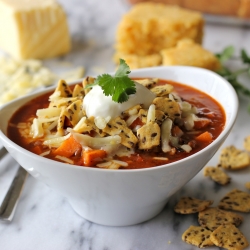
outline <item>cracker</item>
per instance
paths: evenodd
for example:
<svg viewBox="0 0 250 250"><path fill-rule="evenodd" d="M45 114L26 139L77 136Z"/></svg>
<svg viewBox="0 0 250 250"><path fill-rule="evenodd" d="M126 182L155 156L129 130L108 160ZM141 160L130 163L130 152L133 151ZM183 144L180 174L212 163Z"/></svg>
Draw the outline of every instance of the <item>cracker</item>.
<svg viewBox="0 0 250 250"><path fill-rule="evenodd" d="M85 95L92 89L90 88L85 88L88 86L86 85L93 84L95 80L95 78L89 76L87 77L84 79L83 79L82 83L85 94Z"/></svg>
<svg viewBox="0 0 250 250"><path fill-rule="evenodd" d="M147 150L159 145L160 143L160 128L158 124L154 122L149 122L137 130L137 134L138 140L139 138L138 145L139 149Z"/></svg>
<svg viewBox="0 0 250 250"><path fill-rule="evenodd" d="M166 119L166 115L160 110L155 110L155 122L157 122L159 126L160 125L161 125L164 120ZM148 110L142 109L140 109L138 114L140 119L141 119L142 123L144 123L144 125L147 121L147 118Z"/></svg>
<svg viewBox="0 0 250 250"><path fill-rule="evenodd" d="M166 96L173 91L174 87L172 85L168 84L163 84L165 85L156 86L150 89L152 92L156 94L156 96L160 97L165 96Z"/></svg>
<svg viewBox="0 0 250 250"><path fill-rule="evenodd" d="M75 126L82 117L83 116L82 109L82 101L80 100L78 100L74 102L66 108L64 113L65 115L69 120L72 125Z"/></svg>
<svg viewBox="0 0 250 250"><path fill-rule="evenodd" d="M55 107L59 108L64 106L68 106L72 103L78 100L78 98L76 97L58 97L60 98L51 101L49 105L49 107Z"/></svg>
<svg viewBox="0 0 250 250"><path fill-rule="evenodd" d="M70 97L72 96L72 92L70 88L64 80L59 80L59 81L56 88L55 92L60 91L60 97Z"/></svg>
<svg viewBox="0 0 250 250"><path fill-rule="evenodd" d="M220 168L214 167L206 167L204 170L204 176L209 176L212 180L221 185L225 185L229 183L230 183L231 178L222 170Z"/></svg>
<svg viewBox="0 0 250 250"><path fill-rule="evenodd" d="M155 110L155 122L157 122L160 126L162 123L166 118L166 116L163 111L159 110Z"/></svg>
<svg viewBox="0 0 250 250"><path fill-rule="evenodd" d="M90 131L94 130L94 125L95 125L93 121L88 118L84 119L83 120L81 119L79 123L81 124L77 124L77 130L74 131L77 131L79 133L90 133Z"/></svg>
<svg viewBox="0 0 250 250"><path fill-rule="evenodd" d="M148 79L134 80L138 83L139 83L145 87L150 89L151 88L157 84L159 79L155 78L156 79Z"/></svg>
<svg viewBox="0 0 250 250"><path fill-rule="evenodd" d="M191 197L182 197L176 205L175 204L174 210L176 213L185 214L190 214L199 212L204 210L212 204L214 202L211 200L202 200Z"/></svg>
<svg viewBox="0 0 250 250"><path fill-rule="evenodd" d="M136 105L122 112L122 117L127 117L129 116L138 114L139 110L141 109L141 105L137 104L139 105Z"/></svg>
<svg viewBox="0 0 250 250"><path fill-rule="evenodd" d="M94 131L102 137L104 137L106 134L103 130L98 128L96 125L94 119L95 121L95 117L92 116L88 118L85 120L85 122L87 126L87 127L91 127L93 129L90 129Z"/></svg>
<svg viewBox="0 0 250 250"><path fill-rule="evenodd" d="M232 210L242 212L250 212L250 194L237 189L234 189L231 191L225 196L221 199L219 204L218 207L222 209L228 210Z"/></svg>
<svg viewBox="0 0 250 250"><path fill-rule="evenodd" d="M137 144L138 140L137 138L134 134L131 129L129 129L125 121L119 117L115 117L117 118L111 120L106 126L103 130L106 133L110 135L119 135L121 138L121 144L129 148L132 148Z"/></svg>
<svg viewBox="0 0 250 250"><path fill-rule="evenodd" d="M140 119L141 119L142 123L146 124L147 120L147 116L148 110L144 109L140 109L138 114Z"/></svg>
<svg viewBox="0 0 250 250"><path fill-rule="evenodd" d="M78 84L76 85L75 86L73 90L72 97L78 97L82 99L85 95L85 92L83 87Z"/></svg>
<svg viewBox="0 0 250 250"><path fill-rule="evenodd" d="M228 146L221 151L219 162L219 166L220 166L226 169L232 170L236 170L248 167L250 164L250 158L247 152L240 150L233 146Z"/></svg>
<svg viewBox="0 0 250 250"><path fill-rule="evenodd" d="M158 97L153 100L153 104L155 104L156 109L159 110L160 110L171 119L173 120L181 116L181 111L178 102L172 100L166 97Z"/></svg>
<svg viewBox="0 0 250 250"><path fill-rule="evenodd" d="M244 148L248 151L250 152L250 135L248 136L244 139Z"/></svg>
<svg viewBox="0 0 250 250"><path fill-rule="evenodd" d="M199 226L195 226L191 225L183 234L182 236L182 240L189 244L195 245L196 246L200 248L204 248L209 246L213 246L214 245L212 241L210 239L211 231L205 228Z"/></svg>
<svg viewBox="0 0 250 250"><path fill-rule="evenodd" d="M220 208L214 207L210 207L198 213L198 221L200 225L200 226L205 227L213 231L214 230L219 226L221 225L230 224L234 224L235 226L239 226L242 222L243 221L243 217L242 216L235 213L219 209Z"/></svg>
<svg viewBox="0 0 250 250"><path fill-rule="evenodd" d="M96 132L98 134L102 137L103 137L107 134L102 130L100 129L95 125L94 118L93 116L88 118L87 118L83 116L83 117L76 125L73 129L77 132L80 133L90 133L92 131Z"/></svg>
<svg viewBox="0 0 250 250"><path fill-rule="evenodd" d="M247 240L240 230L237 228L232 224L228 224L226 225L222 225L218 227L215 231L213 231L210 237L210 239L216 246L221 247L232 250L240 250L246 248L249 244Z"/></svg>
<svg viewBox="0 0 250 250"><path fill-rule="evenodd" d="M63 107L60 114L57 125L57 131L58 135L64 135L64 126L65 116L64 111L65 113L65 108Z"/></svg>

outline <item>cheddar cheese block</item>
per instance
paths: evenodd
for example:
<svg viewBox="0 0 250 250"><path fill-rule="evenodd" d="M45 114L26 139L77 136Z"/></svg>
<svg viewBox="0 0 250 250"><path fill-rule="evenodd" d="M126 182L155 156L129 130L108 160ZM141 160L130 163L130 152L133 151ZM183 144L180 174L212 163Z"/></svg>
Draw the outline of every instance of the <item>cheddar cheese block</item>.
<svg viewBox="0 0 250 250"><path fill-rule="evenodd" d="M71 49L71 44L68 26L66 16L62 7L54 0L0 0L0 48L8 53L15 58L22 59L34 58L39 59L53 57L67 53Z"/></svg>

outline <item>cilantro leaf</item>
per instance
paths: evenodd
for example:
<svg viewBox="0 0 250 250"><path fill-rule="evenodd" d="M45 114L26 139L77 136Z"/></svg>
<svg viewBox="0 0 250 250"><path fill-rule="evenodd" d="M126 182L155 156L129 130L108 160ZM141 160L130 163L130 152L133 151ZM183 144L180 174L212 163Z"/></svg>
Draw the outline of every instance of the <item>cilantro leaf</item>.
<svg viewBox="0 0 250 250"><path fill-rule="evenodd" d="M250 62L250 58L247 53L243 48L241 51L241 58L243 62L244 63L249 64Z"/></svg>
<svg viewBox="0 0 250 250"><path fill-rule="evenodd" d="M99 85L102 89L104 94L107 96L112 96L112 100L116 102L121 103L126 101L129 99L129 95L136 93L136 89L134 81L129 78L128 75L131 72L129 67L123 59L120 59L120 64L114 76L112 76L108 74L103 74L97 77L94 83L91 87L95 85Z"/></svg>
<svg viewBox="0 0 250 250"><path fill-rule="evenodd" d="M234 51L234 47L233 46L229 46L227 47L220 53L216 54L217 58L219 59L221 63L223 63L228 60L233 56Z"/></svg>

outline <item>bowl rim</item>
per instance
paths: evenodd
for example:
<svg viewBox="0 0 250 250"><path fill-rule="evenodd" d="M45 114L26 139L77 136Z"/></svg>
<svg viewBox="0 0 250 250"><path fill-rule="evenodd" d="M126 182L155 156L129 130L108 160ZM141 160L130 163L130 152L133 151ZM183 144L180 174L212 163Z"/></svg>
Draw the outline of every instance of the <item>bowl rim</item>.
<svg viewBox="0 0 250 250"><path fill-rule="evenodd" d="M212 75L220 80L223 84L227 86L231 92L233 99L234 104L231 114L231 118L228 123L226 123L224 128L218 137L210 144L201 150L187 157L174 162L148 168L134 169L108 169L96 168L85 166L72 165L67 163L60 162L37 155L23 148L9 139L3 132L0 127L0 139L10 146L10 148L14 148L18 151L26 156L26 157L41 161L45 164L59 165L63 168L74 168L80 171L95 171L109 173L133 173L145 171L153 171L157 169L172 167L176 166L184 161L191 160L195 157L201 154L208 150L225 137L229 133L233 126L236 120L239 104L238 97L234 89L231 84L222 77L214 72L206 69L190 66L158 66L154 67L144 68L133 70L131 70L131 77L137 77L133 74L148 72L149 76L144 77L150 77L150 72L157 70L161 71L165 69L185 70L198 71L208 74ZM29 94L22 97L16 99L8 103L1 106L0 111L14 104L27 99L31 99L51 91L55 89L56 85L52 85L35 91ZM84 78L83 78L72 81L67 84L72 85L81 82ZM183 85L187 84L181 82ZM224 108L220 102L218 101L221 105ZM162 77L158 77L162 79Z"/></svg>

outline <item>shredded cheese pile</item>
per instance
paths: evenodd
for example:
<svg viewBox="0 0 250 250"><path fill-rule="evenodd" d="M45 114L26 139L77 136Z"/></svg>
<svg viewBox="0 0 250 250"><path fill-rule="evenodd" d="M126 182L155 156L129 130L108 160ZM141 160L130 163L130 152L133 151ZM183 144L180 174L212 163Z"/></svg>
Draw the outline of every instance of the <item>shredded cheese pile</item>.
<svg viewBox="0 0 250 250"><path fill-rule="evenodd" d="M61 76L59 76L53 72L43 65L42 61L38 60L15 60L9 57L2 56L0 59L0 105L1 105L19 97L23 96L41 87L42 87L54 84ZM83 77L84 73L84 67L79 67L66 73L62 76L68 81L76 80Z"/></svg>

